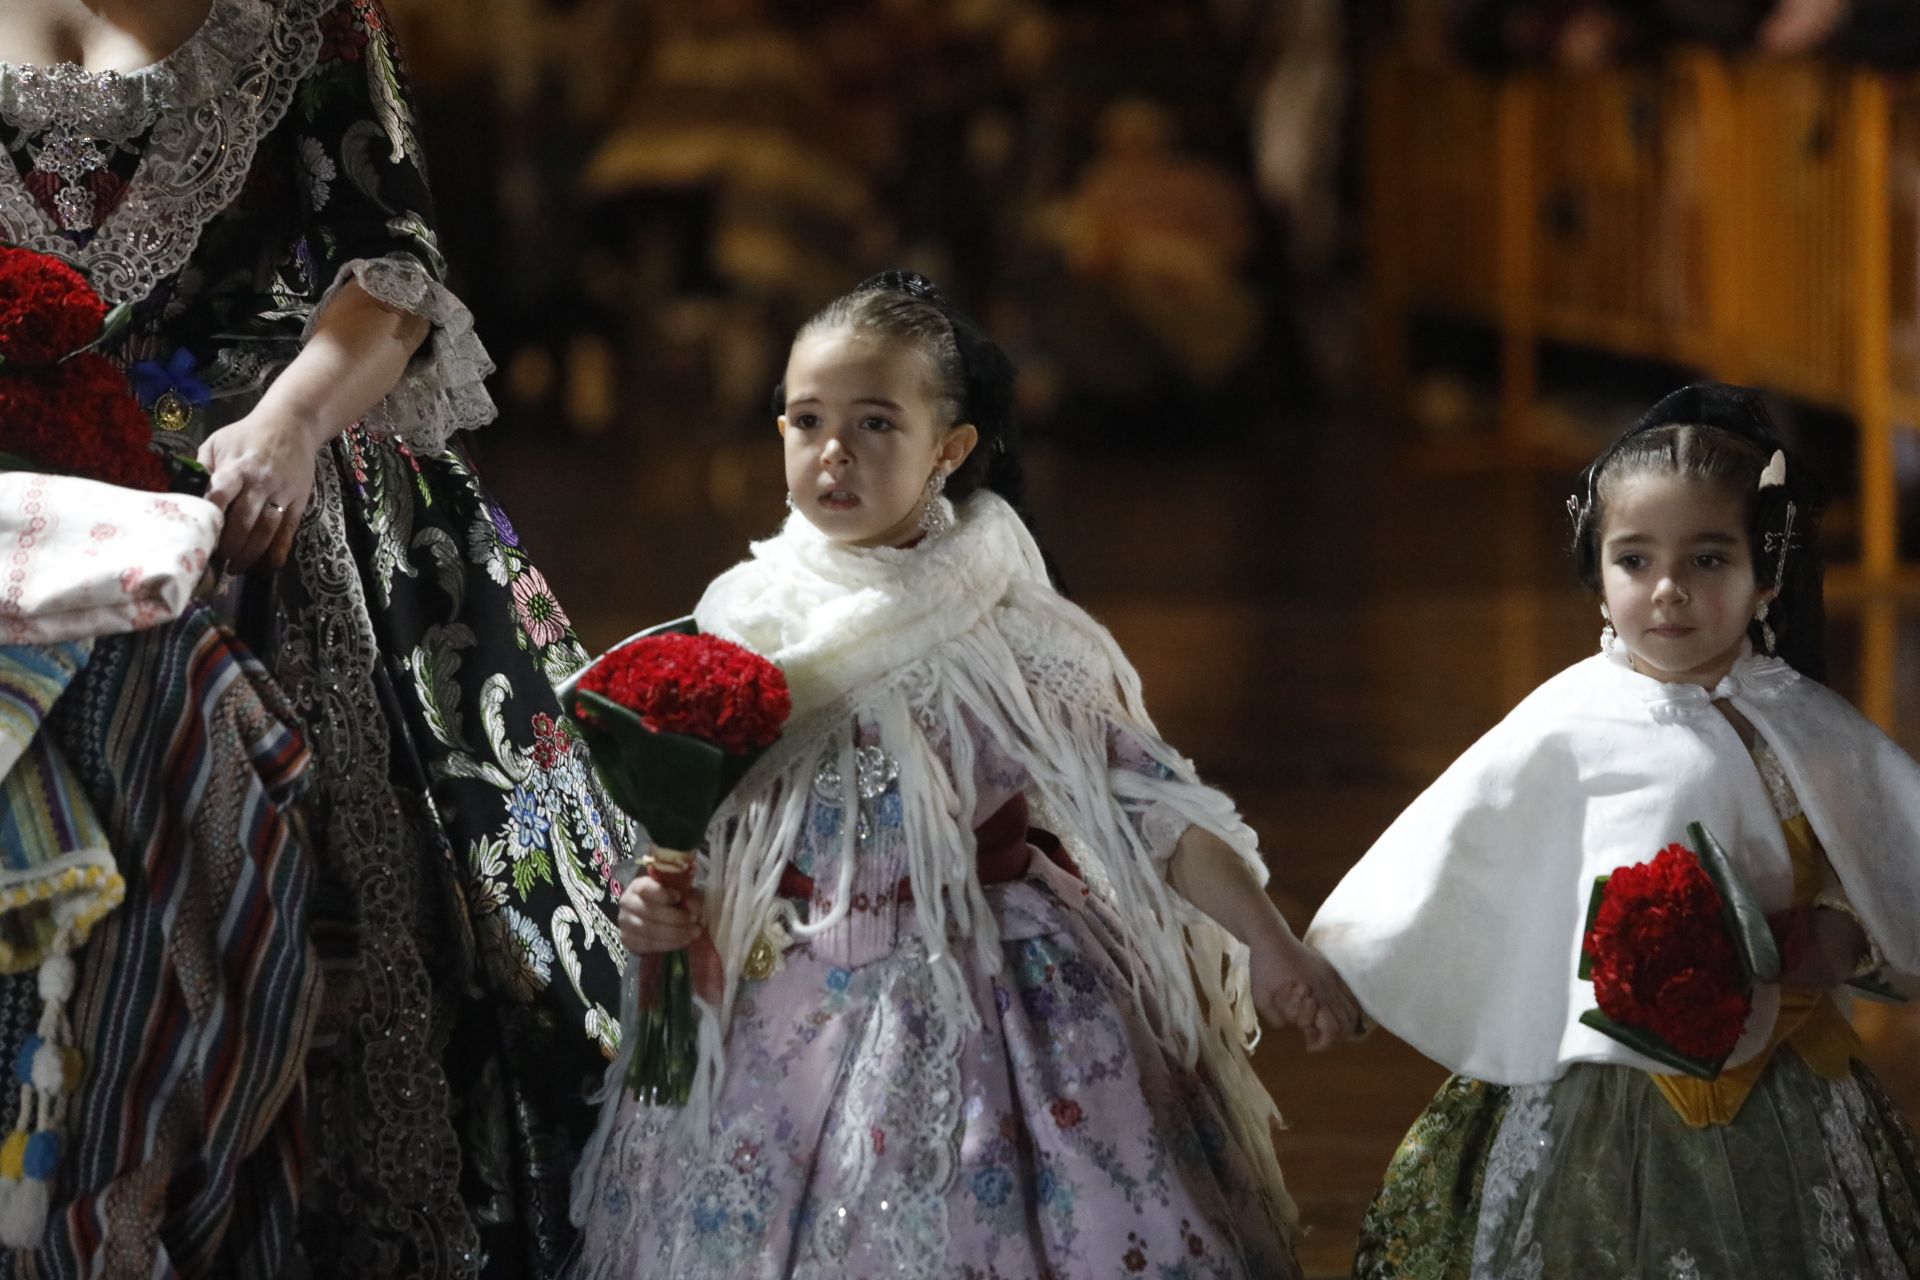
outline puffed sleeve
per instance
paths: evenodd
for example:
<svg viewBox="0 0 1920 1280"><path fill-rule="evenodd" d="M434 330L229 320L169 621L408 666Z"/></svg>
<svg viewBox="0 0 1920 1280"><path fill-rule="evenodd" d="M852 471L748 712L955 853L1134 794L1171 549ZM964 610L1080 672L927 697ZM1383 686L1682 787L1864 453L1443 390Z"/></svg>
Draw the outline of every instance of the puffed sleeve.
<svg viewBox="0 0 1920 1280"><path fill-rule="evenodd" d="M322 45L319 60L303 82L284 126L293 130L293 163L315 280L331 282L311 312L303 337L309 337L335 294L351 280L383 305L431 320L432 332L391 392L363 420L368 431L398 438L417 451L437 451L458 431L484 425L496 412L483 382L495 367L475 333L472 313L446 285L425 161L416 131L411 92L387 16L377 0L345 0L321 16Z"/></svg>

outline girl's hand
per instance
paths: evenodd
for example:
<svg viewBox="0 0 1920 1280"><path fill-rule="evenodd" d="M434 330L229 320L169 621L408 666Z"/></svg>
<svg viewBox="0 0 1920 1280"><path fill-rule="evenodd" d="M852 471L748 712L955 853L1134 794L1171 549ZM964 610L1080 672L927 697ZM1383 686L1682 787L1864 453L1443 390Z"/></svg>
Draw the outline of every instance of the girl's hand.
<svg viewBox="0 0 1920 1280"><path fill-rule="evenodd" d="M1783 985L1824 989L1838 986L1854 977L1869 948L1867 937L1858 922L1847 913L1824 906L1791 909L1768 917L1781 953L1782 972L1779 981Z"/></svg>
<svg viewBox="0 0 1920 1280"><path fill-rule="evenodd" d="M212 474L207 498L225 512L225 520L218 549L231 571L243 572L264 559L275 569L284 567L314 484L315 458L325 436L318 424L288 410L263 407L210 435L198 451L198 460Z"/></svg>
<svg viewBox="0 0 1920 1280"><path fill-rule="evenodd" d="M640 875L628 883L619 901L618 922L623 944L635 955L644 955L675 951L687 947L702 934L702 896L697 889L683 894L664 885L647 875Z"/></svg>
<svg viewBox="0 0 1920 1280"><path fill-rule="evenodd" d="M1361 1009L1344 981L1327 960L1282 928L1262 937L1250 946L1252 991L1259 1014L1270 1024L1295 1026L1302 1031L1308 1051L1321 1051L1341 1040L1363 1033Z"/></svg>

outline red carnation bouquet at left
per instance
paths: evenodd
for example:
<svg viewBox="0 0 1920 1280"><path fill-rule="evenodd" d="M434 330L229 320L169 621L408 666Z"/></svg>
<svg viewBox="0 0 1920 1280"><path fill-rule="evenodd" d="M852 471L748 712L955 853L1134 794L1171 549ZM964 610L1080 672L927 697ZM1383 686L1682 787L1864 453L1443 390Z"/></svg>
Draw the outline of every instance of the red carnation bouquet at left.
<svg viewBox="0 0 1920 1280"><path fill-rule="evenodd" d="M1753 984L1779 978L1779 956L1766 919L1734 873L1723 849L1701 823L1688 826L1690 845L1668 844L1651 861L1623 867L1597 881L1589 905L1580 976L1593 982L1598 1009L1583 1013L1581 1022L1680 1072L1707 1080L1717 1076L1742 1035L1751 1009Z"/></svg>
<svg viewBox="0 0 1920 1280"><path fill-rule="evenodd" d="M779 736L791 711L791 695L779 667L743 647L696 631L690 618L642 633L605 654L559 687L561 704L577 723L608 796L646 829L655 846L646 869L659 882L683 894L692 888L694 855L716 810L752 765ZM680 1105L689 1097L697 1056L697 1024L691 996L718 1001L722 976L719 957L709 937L702 936L688 949L635 961L636 1008L626 1017L622 1038L633 1037L628 1082L635 1095L650 1103Z"/></svg>
<svg viewBox="0 0 1920 1280"><path fill-rule="evenodd" d="M152 447L152 427L121 370L94 349L122 327L129 313L125 306L111 311L79 272L48 254L0 245L0 469L46 471L73 475L160 493L170 487L170 474Z"/></svg>

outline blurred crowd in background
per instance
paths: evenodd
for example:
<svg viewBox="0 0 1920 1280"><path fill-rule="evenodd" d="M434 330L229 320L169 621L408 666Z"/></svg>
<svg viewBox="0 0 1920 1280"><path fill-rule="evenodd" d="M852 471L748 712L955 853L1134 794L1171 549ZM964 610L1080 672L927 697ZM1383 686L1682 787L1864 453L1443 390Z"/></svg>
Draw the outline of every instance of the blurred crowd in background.
<svg viewBox="0 0 1920 1280"><path fill-rule="evenodd" d="M979 315L1020 362L1026 420L1055 437L1152 446L1174 420L1225 436L1281 430L1367 378L1360 344L1357 85L1368 57L1383 50L1475 68L1580 67L1648 57L1676 42L1907 65L1920 61L1920 5L1902 0L701 0L393 0L420 92L450 260L504 374L496 385L507 426L638 447L660 423L695 418L719 436L761 429L789 333L820 304L881 264L923 270Z"/></svg>

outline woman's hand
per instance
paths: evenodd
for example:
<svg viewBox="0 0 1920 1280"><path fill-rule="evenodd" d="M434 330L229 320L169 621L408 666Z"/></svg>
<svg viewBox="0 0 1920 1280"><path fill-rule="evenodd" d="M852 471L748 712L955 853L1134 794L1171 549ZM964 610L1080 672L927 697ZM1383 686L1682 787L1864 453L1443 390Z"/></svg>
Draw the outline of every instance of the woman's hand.
<svg viewBox="0 0 1920 1280"><path fill-rule="evenodd" d="M316 317L306 345L267 390L252 413L211 435L199 450L199 460L213 476L208 498L224 510L226 518L219 549L233 571L247 570L264 558L276 568L284 566L311 494L318 451L390 393L432 327L427 318L395 310L350 281Z"/></svg>
<svg viewBox="0 0 1920 1280"><path fill-rule="evenodd" d="M312 494L317 453L328 437L316 421L293 410L264 403L251 414L211 434L199 449L198 460L212 475L207 498L226 513L218 550L230 570L243 573L264 559L275 569L284 567L300 522Z"/></svg>
<svg viewBox="0 0 1920 1280"><path fill-rule="evenodd" d="M676 891L643 873L629 882L619 900L618 923L624 945L637 956L675 951L687 947L702 934L702 896L698 890Z"/></svg>
<svg viewBox="0 0 1920 1280"><path fill-rule="evenodd" d="M1340 975L1324 957L1283 929L1263 934L1250 944L1252 994L1261 1017L1270 1024L1299 1027L1309 1051L1322 1051L1341 1040L1361 1034L1364 1029L1360 1007Z"/></svg>

